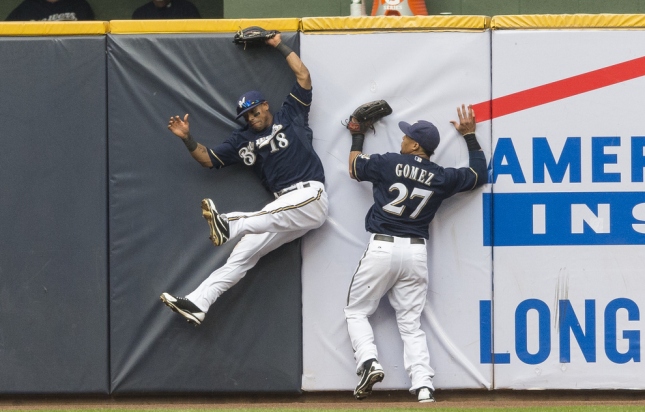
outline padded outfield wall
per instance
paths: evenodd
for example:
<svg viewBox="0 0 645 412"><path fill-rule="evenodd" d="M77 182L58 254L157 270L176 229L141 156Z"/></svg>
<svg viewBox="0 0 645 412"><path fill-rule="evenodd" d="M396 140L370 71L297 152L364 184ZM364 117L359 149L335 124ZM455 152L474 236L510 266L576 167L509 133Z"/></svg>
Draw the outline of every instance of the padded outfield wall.
<svg viewBox="0 0 645 412"><path fill-rule="evenodd" d="M644 330L641 312L645 304L645 281L643 266L645 255L645 187L643 183L645 132L642 117L645 104L645 16L595 16L563 18L559 16L510 16L493 18L492 65L493 186L491 223L494 264L495 383L498 388L604 388L644 389L641 336ZM636 30L619 29L628 27L641 28Z"/></svg>
<svg viewBox="0 0 645 412"><path fill-rule="evenodd" d="M201 167L189 154L180 140L167 130L168 117L190 115L191 135L208 147L213 147L227 138L232 130L243 124L234 120L235 105L239 96L249 89L262 89L272 106L279 107L295 79L280 53L262 53L261 49L244 51L231 43L231 32L250 24L242 21L228 21L228 33L194 32L199 26L193 25L190 33L162 33L177 30L176 23L123 21L112 23L108 41L108 139L110 179L111 390L115 393L170 392L296 392L300 390L301 356L301 329L300 240L289 243L264 257L239 284L215 302L201 327L195 328L160 303L159 296L164 291L183 296L195 289L211 272L225 263L236 241L215 249L208 238L209 232L201 215L201 199L214 198L220 211L252 211L261 209L271 198L250 169L238 165L218 171ZM283 34L283 41L299 52L298 19L272 21ZM221 32L225 23L217 23ZM210 22L201 22L206 29Z"/></svg>
<svg viewBox="0 0 645 412"><path fill-rule="evenodd" d="M396 20L400 27L414 27L420 31L393 32L382 30L366 33L357 29L387 28L388 18L303 19L302 59L310 66L316 99L311 121L325 169L331 204L328 222L305 240L303 251L303 328L304 354L303 389L308 390L350 390L356 385L354 359L343 312L351 279L369 241L369 235L364 228L365 214L373 203L371 185L350 180L347 171L347 160L351 140L341 123L361 102L384 99L393 107L393 114L376 124L376 134L368 133L364 149L366 153L399 152L402 134L398 126L399 121L429 120L438 126L442 141L433 160L445 166L468 166L468 153L465 143L449 121L457 119L456 106L490 99L490 34L486 17L447 18L433 17ZM437 372L436 385L442 388L492 388L492 365L479 363L479 321L477 315L479 300L491 300L491 246L484 246L481 221L482 193L490 193L490 186L486 186L473 192L460 194L444 202L431 225L428 255L429 280L427 305L422 317L422 327L427 333L432 365ZM386 378L379 386L384 389L406 389L410 383L403 364L403 347L392 309L385 297L371 320ZM478 125L478 136L486 155L490 157L490 122Z"/></svg>
<svg viewBox="0 0 645 412"><path fill-rule="evenodd" d="M102 23L76 24L36 23L0 24L0 65L3 124L15 124L3 132L0 273L0 393L151 393L292 392L354 389L356 378L343 312L349 282L368 240L362 222L372 200L369 184L352 181L346 173L350 140L341 123L360 102L386 98L395 112L377 124L377 133L366 140L365 152L399 151L398 121L430 120L438 126L443 140L433 160L445 166L467 166L466 146L450 124L460 103L475 104L478 137L491 164L491 185L446 200L430 227L428 303L423 318L438 388L545 388L645 388L641 371L643 280L645 131L640 125L643 103L643 16L547 16L364 18L335 18ZM230 42L232 31L251 24L282 30L284 40L300 54L312 73L314 96L310 117L315 146L325 165L331 213L323 227L273 252L215 304L199 329L186 324L158 301L160 292L187 293L226 259L235 242L214 250L198 207L202 197L213 197L221 210L255 210L271 199L250 171L240 166L217 171L200 168L166 127L169 115L190 113L192 134L209 147L218 143L236 126L233 104L246 89L262 89L273 108L279 107L294 78L280 55L270 50L242 50ZM372 319L386 378L380 389L405 389L409 386L393 312L385 298Z"/></svg>
<svg viewBox="0 0 645 412"><path fill-rule="evenodd" d="M0 393L21 394L46 393L109 393L109 354L107 202L107 131L105 34L107 23L95 22L54 26L50 36L42 36L44 25L2 23L2 33L12 32L15 36L0 37L0 121L2 125L0 162Z"/></svg>

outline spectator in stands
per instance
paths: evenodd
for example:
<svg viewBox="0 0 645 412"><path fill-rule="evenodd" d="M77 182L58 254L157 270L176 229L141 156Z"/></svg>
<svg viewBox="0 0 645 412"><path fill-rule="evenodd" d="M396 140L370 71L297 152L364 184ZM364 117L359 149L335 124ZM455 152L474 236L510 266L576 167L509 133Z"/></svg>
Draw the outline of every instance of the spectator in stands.
<svg viewBox="0 0 645 412"><path fill-rule="evenodd" d="M95 16L91 7L86 0L23 0L9 15L5 21L66 21L89 20L94 20Z"/></svg>
<svg viewBox="0 0 645 412"><path fill-rule="evenodd" d="M136 9L132 15L132 19L197 19L201 17L197 8L188 0L152 0L144 5Z"/></svg>

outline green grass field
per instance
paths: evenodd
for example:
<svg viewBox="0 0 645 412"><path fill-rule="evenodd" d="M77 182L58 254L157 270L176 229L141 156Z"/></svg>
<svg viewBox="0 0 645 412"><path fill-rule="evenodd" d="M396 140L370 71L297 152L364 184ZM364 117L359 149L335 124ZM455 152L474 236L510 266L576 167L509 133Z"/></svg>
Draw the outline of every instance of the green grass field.
<svg viewBox="0 0 645 412"><path fill-rule="evenodd" d="M306 407L297 406L291 407L273 407L269 406L252 408L246 407L209 408L201 407L178 408L170 407L144 408L122 408L117 406L110 408L90 408L74 407L48 408L10 407L9 409L22 411L55 412L67 411L78 412L161 412L254 412L277 411L293 412L298 411L309 412L313 411L330 412L354 412L358 411L385 412L417 411L421 409L427 409L436 412L453 412L461 410L472 412L513 411L532 412L619 412L645 411L645 405L623 405L611 406L599 405L577 406L553 406L537 407L533 406L525 407L487 407L483 408L471 407L466 408L450 406L443 407L438 404L429 404L421 405L414 403L412 407L372 408L327 408L321 409L314 406Z"/></svg>
<svg viewBox="0 0 645 412"><path fill-rule="evenodd" d="M591 411L604 412L637 411L645 411L645 406L573 406L551 407L533 407L519 408L515 407L475 408L467 408L441 407L434 405L410 408L403 407L399 408L379 408L375 409L367 408L334 409L290 408L247 408L225 409L164 409L164 411L181 412L244 412L279 411L292 412L297 411L310 412L314 410L322 412L352 412L359 411L382 412L395 412L416 411L420 409L428 409L437 412L454 412L460 410L465 410L475 412L486 412L515 410L525 412L593 412ZM155 412L159 412L158 410L150 409L127 409L128 412L138 412L142 411ZM89 412L104 412L115 411L112 409L96 409L92 410L83 410Z"/></svg>

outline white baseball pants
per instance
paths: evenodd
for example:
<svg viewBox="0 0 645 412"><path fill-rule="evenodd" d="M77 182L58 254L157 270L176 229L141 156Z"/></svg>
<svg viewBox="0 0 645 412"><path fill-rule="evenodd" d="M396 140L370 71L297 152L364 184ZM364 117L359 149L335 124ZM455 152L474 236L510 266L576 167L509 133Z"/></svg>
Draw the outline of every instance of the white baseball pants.
<svg viewBox="0 0 645 412"><path fill-rule="evenodd" d="M427 266L427 252L425 244L411 244L410 239L397 237L387 236L391 241L374 240L373 234L367 249L357 268L350 286L347 305L344 312L357 366L356 372L361 373L362 363L372 358L378 359L378 352L375 344L373 331L368 319L376 310L382 297L387 294L390 303L396 313L396 318L399 330L404 346L404 366L410 377L411 385L410 392L414 393L418 388L426 386L434 390L432 382L434 371L430 366L426 335L420 328L420 319L425 303L428 283Z"/></svg>
<svg viewBox="0 0 645 412"><path fill-rule="evenodd" d="M186 297L206 313L219 296L242 279L250 269L254 267L260 258L282 245L300 237L310 230L318 228L325 222L328 211L328 198L322 182L309 181L308 186L291 191L279 197L257 212L237 212L222 214L229 221L230 239L242 235L243 237L234 248L225 265L216 270Z"/></svg>

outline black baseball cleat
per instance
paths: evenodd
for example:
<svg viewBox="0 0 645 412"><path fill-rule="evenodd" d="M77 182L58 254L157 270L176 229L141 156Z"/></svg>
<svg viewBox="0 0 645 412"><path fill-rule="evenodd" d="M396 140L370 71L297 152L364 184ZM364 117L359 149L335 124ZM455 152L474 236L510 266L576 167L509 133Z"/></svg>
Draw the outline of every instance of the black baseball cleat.
<svg viewBox="0 0 645 412"><path fill-rule="evenodd" d="M430 388L426 387L422 387L416 390L416 392L418 397L418 401L421 403L435 402L435 400L433 396L433 392Z"/></svg>
<svg viewBox="0 0 645 412"><path fill-rule="evenodd" d="M207 220L210 228L210 239L215 246L220 246L229 240L229 225L227 220L219 215L212 200L207 198L208 199L203 199L201 205L203 217Z"/></svg>
<svg viewBox="0 0 645 412"><path fill-rule="evenodd" d="M160 300L175 312L183 316L187 321L199 326L205 317L205 313L200 310L194 303L187 299L182 297L176 297L165 292L160 295Z"/></svg>
<svg viewBox="0 0 645 412"><path fill-rule="evenodd" d="M359 400L365 399L369 395L372 393L373 385L384 380L384 372L382 367L375 358L363 362L363 369L360 375L361 379L355 389L354 394L355 398Z"/></svg>

